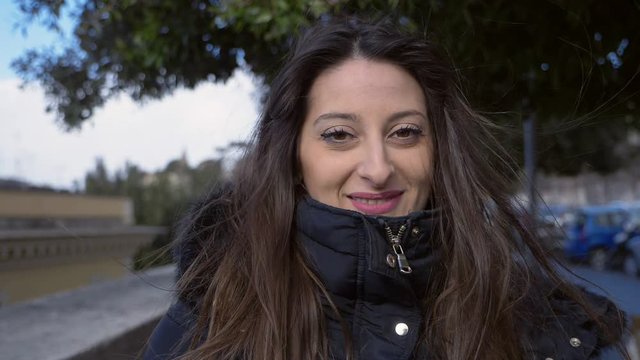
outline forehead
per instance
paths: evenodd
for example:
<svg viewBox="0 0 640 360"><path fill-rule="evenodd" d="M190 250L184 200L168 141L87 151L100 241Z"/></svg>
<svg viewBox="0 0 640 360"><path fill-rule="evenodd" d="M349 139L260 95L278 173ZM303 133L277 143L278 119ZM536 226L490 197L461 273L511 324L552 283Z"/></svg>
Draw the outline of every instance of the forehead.
<svg viewBox="0 0 640 360"><path fill-rule="evenodd" d="M391 110L404 110L409 107L424 111L426 104L424 93L420 85L411 74L399 66L387 62L357 58L347 60L322 72L314 81L308 95L309 111L326 111L367 110L373 105Z"/></svg>

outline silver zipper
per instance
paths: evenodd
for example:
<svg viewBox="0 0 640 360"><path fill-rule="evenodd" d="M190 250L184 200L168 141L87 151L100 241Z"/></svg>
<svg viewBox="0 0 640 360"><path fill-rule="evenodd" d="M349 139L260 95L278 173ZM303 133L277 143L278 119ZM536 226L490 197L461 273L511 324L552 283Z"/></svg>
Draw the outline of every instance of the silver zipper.
<svg viewBox="0 0 640 360"><path fill-rule="evenodd" d="M385 228L387 235L389 241L390 241L392 248L397 260L398 267L400 272L404 274L408 274L412 272L412 269L405 255L402 247L400 241L407 227L403 224L399 229L397 234L394 235L390 227L385 223Z"/></svg>

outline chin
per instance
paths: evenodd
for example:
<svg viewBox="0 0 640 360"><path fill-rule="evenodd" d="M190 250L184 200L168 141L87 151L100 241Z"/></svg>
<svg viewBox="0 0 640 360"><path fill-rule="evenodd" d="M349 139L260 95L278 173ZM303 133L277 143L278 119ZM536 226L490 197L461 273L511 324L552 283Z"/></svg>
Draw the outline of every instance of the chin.
<svg viewBox="0 0 640 360"><path fill-rule="evenodd" d="M402 211L396 210L384 215L394 217L399 217L408 215L411 211Z"/></svg>

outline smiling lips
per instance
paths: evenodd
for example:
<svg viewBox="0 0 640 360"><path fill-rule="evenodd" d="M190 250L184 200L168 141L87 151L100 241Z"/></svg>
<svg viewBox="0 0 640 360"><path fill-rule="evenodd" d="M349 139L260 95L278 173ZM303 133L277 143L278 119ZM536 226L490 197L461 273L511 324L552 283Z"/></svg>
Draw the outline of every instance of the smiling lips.
<svg viewBox="0 0 640 360"><path fill-rule="evenodd" d="M396 208L400 201L403 191L395 190L397 191L389 191L381 193L371 193L357 192L349 194L348 197L351 201L354 207L364 214L377 215L388 213L392 211Z"/></svg>

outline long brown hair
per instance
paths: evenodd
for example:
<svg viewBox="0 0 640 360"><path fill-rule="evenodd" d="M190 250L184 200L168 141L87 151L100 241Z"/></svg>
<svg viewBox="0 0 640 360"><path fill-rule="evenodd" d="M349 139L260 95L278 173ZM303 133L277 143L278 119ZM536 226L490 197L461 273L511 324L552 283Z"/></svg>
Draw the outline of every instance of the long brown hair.
<svg viewBox="0 0 640 360"><path fill-rule="evenodd" d="M206 205L220 209L210 236L179 283L179 292L188 297L197 294L198 321L186 359L255 359L274 360L295 359L308 360L329 358L320 297L331 297L305 262L302 250L295 237L294 211L299 198L297 140L306 111L306 97L315 78L322 72L350 58L359 57L392 63L403 68L417 80L425 94L429 118L434 136L436 163L431 203L442 209L441 230L437 240L443 251L442 266L424 299L426 310L423 338L437 359L513 359L522 357L524 346L516 325L519 321L534 321L523 309L524 299L545 298L538 286L543 280L584 306L588 314L598 320L577 292L558 276L511 200L509 192L514 179L513 165L494 137L495 126L471 110L456 84L455 73L430 41L404 33L386 22L370 23L351 18L345 21L321 22L303 34L273 82L249 150L235 171L231 188Z"/></svg>

